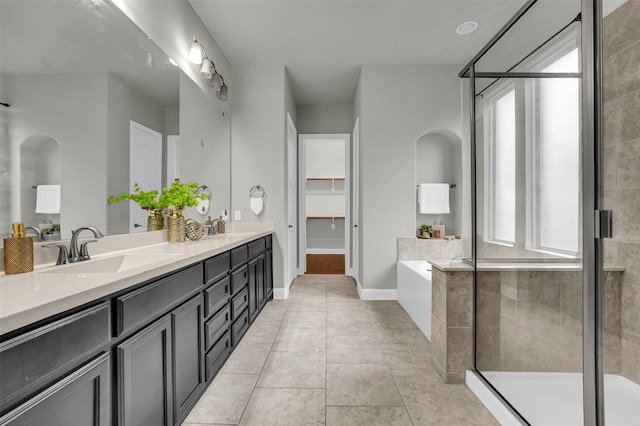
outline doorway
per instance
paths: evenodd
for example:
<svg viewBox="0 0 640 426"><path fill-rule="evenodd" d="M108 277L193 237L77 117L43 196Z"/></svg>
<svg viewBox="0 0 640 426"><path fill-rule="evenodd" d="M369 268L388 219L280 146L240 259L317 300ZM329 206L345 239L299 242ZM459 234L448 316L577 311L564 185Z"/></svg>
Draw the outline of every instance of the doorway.
<svg viewBox="0 0 640 426"><path fill-rule="evenodd" d="M130 190L132 191L136 183L146 191L156 190L160 192L162 183L162 134L144 126L134 121L130 121ZM130 203L129 222L129 231L132 233L143 232L147 230L147 220L148 212L139 208L138 203Z"/></svg>
<svg viewBox="0 0 640 426"><path fill-rule="evenodd" d="M299 165L298 206L302 225L299 234L299 246L300 272L310 274L346 274L351 254L351 193L350 189L351 181L350 134L301 134L299 138Z"/></svg>

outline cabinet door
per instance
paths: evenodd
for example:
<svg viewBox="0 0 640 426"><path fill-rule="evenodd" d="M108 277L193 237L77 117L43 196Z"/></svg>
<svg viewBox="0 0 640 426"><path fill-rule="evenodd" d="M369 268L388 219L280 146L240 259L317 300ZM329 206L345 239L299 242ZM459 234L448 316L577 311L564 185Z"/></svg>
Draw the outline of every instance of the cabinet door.
<svg viewBox="0 0 640 426"><path fill-rule="evenodd" d="M265 278L267 293L267 299L272 299L273 295L273 285L272 262L272 251L270 248L265 254Z"/></svg>
<svg viewBox="0 0 640 426"><path fill-rule="evenodd" d="M172 336L171 317L168 314L126 341L117 346L119 425L124 426L142 426L146 425L165 426L173 424L173 407L172 352L171 348Z"/></svg>
<svg viewBox="0 0 640 426"><path fill-rule="evenodd" d="M249 319L251 323L257 314L259 305L259 302L257 297L258 293L257 285L258 285L258 259L254 259L248 263L248 273L249 301Z"/></svg>
<svg viewBox="0 0 640 426"><path fill-rule="evenodd" d="M261 254L257 259L257 293L258 311L262 308L266 302L267 291L266 287L266 283L265 276L266 278L265 269L266 264L265 259L266 259L265 254Z"/></svg>
<svg viewBox="0 0 640 426"><path fill-rule="evenodd" d="M88 426L110 426L111 420L111 395L110 386L111 380L110 373L109 354L104 354L98 358L57 382L33 398L0 419L0 426L20 426L24 425L61 426L79 425Z"/></svg>
<svg viewBox="0 0 640 426"><path fill-rule="evenodd" d="M203 314L203 296L201 293L171 312L172 323L174 378L174 418L176 425L185 417L198 398L201 389L204 384L204 363L203 326L202 322Z"/></svg>

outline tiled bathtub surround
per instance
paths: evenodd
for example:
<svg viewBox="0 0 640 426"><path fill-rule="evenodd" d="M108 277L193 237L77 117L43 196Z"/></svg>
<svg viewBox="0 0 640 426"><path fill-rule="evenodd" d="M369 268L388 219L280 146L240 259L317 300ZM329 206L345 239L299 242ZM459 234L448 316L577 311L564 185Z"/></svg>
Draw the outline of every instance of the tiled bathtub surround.
<svg viewBox="0 0 640 426"><path fill-rule="evenodd" d="M453 271L445 272L434 267L432 271L432 343L433 347L432 364L445 383L465 383L465 371L473 368L472 350L473 346L472 319L472 288L473 274L471 268L467 271Z"/></svg>
<svg viewBox="0 0 640 426"><path fill-rule="evenodd" d="M425 260L430 258L441 259L450 259L462 257L463 253L463 241L459 239L452 240L436 239L422 239L414 237L397 237L397 252L398 260Z"/></svg>
<svg viewBox="0 0 640 426"><path fill-rule="evenodd" d="M624 4L604 19L603 73L604 87L604 174L605 208L613 210L613 239L605 241L605 257L607 262L624 266L625 272L622 277L621 294L621 311L620 374L640 384L640 112L640 0L631 0ZM610 362L606 356L604 362Z"/></svg>

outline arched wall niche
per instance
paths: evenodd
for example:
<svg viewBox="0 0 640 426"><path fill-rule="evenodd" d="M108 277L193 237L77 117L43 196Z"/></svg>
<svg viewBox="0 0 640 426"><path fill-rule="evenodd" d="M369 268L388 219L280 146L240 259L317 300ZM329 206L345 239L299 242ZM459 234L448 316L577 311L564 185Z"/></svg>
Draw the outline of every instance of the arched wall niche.
<svg viewBox="0 0 640 426"><path fill-rule="evenodd" d="M463 182L462 169L462 142L460 136L449 130L443 129L435 129L424 133L416 141L416 161L415 165L416 187L415 207L416 217L416 234L421 224L431 225L436 221L446 223L446 235L460 235L462 231L462 186ZM420 213L417 198L417 186L421 183L448 183L457 186L450 190L450 214L430 215Z"/></svg>
<svg viewBox="0 0 640 426"><path fill-rule="evenodd" d="M27 226L37 226L47 220L51 220L53 224L60 224L60 214L35 214L36 200L36 191L35 186L56 184L61 185L61 151L60 144L54 139L47 135L31 135L20 144L20 220Z"/></svg>

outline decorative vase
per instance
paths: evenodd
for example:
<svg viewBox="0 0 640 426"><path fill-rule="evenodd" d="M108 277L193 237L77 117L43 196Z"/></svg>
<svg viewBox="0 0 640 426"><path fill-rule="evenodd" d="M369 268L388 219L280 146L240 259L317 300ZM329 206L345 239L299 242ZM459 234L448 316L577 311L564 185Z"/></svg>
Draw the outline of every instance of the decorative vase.
<svg viewBox="0 0 640 426"><path fill-rule="evenodd" d="M164 217L161 209L156 209L154 210L150 210L147 222L147 230L151 231L164 230Z"/></svg>
<svg viewBox="0 0 640 426"><path fill-rule="evenodd" d="M430 234L427 232L421 232L421 238L427 239L430 238Z"/></svg>
<svg viewBox="0 0 640 426"><path fill-rule="evenodd" d="M173 210L167 210L168 239L168 242L185 242L185 219L182 214L182 210L178 209Z"/></svg>

